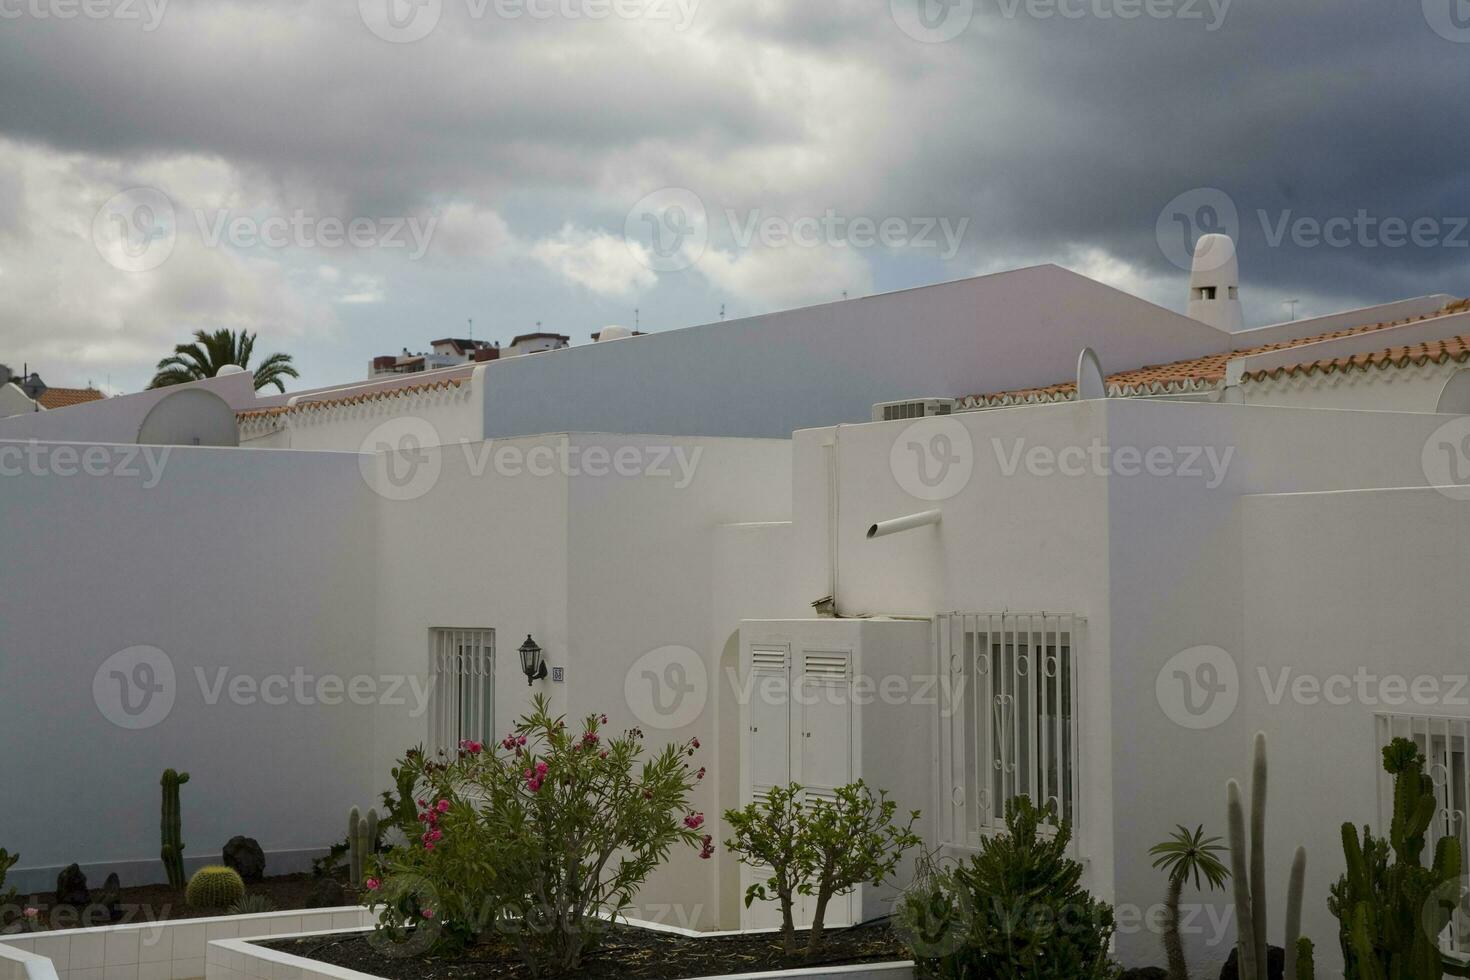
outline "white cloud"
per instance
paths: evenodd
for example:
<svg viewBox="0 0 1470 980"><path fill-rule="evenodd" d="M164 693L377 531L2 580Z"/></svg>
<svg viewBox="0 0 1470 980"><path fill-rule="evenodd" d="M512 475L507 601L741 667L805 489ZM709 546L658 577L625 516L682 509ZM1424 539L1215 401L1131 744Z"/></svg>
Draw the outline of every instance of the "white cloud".
<svg viewBox="0 0 1470 980"><path fill-rule="evenodd" d="M780 248L758 248L737 252L709 248L695 267L715 286L753 306L780 309L841 299L845 290L851 299L870 293L873 289L870 266L859 250L846 247L809 247L788 246Z"/></svg>
<svg viewBox="0 0 1470 980"><path fill-rule="evenodd" d="M5 324L3 359L28 363L51 383L64 386L112 375L145 381L154 364L197 329L229 328L256 331L272 350L280 337L330 330L337 323L328 301L311 289L302 289L281 257L206 247L192 221L180 212L174 246L165 263L149 271L127 272L106 262L93 239L93 220L99 206L123 188L142 185L174 191L168 177L187 176L185 183L228 181L228 168L221 170L217 161L179 157L129 170L107 161L81 155L63 156L0 138L0 169L18 176L19 193L13 220L0 230L0 267L6 268L6 288L0 291L0 323Z"/></svg>
<svg viewBox="0 0 1470 980"><path fill-rule="evenodd" d="M624 296L657 283L657 275L642 263L622 237L600 231L584 230L566 224L556 235L539 241L530 250L531 256L565 278L604 296Z"/></svg>

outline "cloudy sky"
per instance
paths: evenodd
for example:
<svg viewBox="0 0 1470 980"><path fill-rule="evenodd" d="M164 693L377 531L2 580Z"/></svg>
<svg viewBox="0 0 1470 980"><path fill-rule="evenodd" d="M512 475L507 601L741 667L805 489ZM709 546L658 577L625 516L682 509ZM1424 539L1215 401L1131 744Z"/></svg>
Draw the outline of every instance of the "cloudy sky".
<svg viewBox="0 0 1470 980"><path fill-rule="evenodd" d="M1428 292L1470 293L1470 97L1470 2L1458 0L422 0L0 0L0 362L31 365L51 384L142 388L158 358L198 327L256 330L260 349L292 352L308 386L363 378L369 357L464 333L504 341L539 324L582 341L607 323L657 330L867 294L1050 260L1180 309L1188 235L1220 228L1238 235L1248 323L1284 320L1292 298L1299 316Z"/></svg>

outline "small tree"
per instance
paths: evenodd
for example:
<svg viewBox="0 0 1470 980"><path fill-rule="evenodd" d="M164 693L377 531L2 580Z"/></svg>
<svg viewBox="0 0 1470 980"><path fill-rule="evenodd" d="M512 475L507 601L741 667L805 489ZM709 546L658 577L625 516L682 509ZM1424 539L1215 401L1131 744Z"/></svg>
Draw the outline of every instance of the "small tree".
<svg viewBox="0 0 1470 980"><path fill-rule="evenodd" d="M745 904L748 908L755 900L768 901L774 897L781 909L783 949L788 958L796 954L795 929L793 915L794 899L814 862L810 853L808 841L801 832L800 785L792 784L788 787L773 787L764 797L740 810L727 810L723 816L733 831L733 837L725 842L725 846L736 853L741 862L768 874L766 880L750 885L745 896Z"/></svg>
<svg viewBox="0 0 1470 980"><path fill-rule="evenodd" d="M1154 858L1153 867L1165 870L1168 875L1169 884L1166 902L1166 918L1163 942L1168 962L1170 980L1190 980L1179 929L1180 920L1179 907L1183 885L1192 878L1196 890L1201 887L1202 881L1207 882L1211 890L1222 888L1229 875L1229 870L1217 856L1226 850L1219 837L1204 837L1202 824L1191 832L1181 824L1168 840L1149 849Z"/></svg>
<svg viewBox="0 0 1470 980"><path fill-rule="evenodd" d="M725 845L737 853L742 863L770 872L766 881L751 886L746 895L747 906L756 898L766 899L773 891L781 907L783 947L787 957L796 955L793 907L795 895L814 896L816 901L805 954L808 961L816 956L822 943L827 907L832 899L849 893L861 883L881 884L895 873L905 851L922 842L911 830L920 813L912 810L905 825L894 824L897 806L881 789L876 796L861 780L836 790L835 799L808 799L804 816L801 785L772 790L764 801L724 814L735 834Z"/></svg>

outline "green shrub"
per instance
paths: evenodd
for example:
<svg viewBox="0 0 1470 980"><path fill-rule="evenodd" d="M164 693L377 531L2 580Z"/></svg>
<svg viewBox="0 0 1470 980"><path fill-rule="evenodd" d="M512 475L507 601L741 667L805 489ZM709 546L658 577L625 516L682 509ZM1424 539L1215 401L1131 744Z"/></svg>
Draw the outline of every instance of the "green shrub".
<svg viewBox="0 0 1470 980"><path fill-rule="evenodd" d="M422 948L451 946L481 938L496 929L516 944L533 975L576 970L606 926L598 914L624 912L645 880L678 843L698 847L702 858L713 855L710 835L700 833L705 817L689 811L688 796L703 773L689 766L699 741L670 745L646 758L639 729L607 739L598 730L606 717L590 716L575 735L561 718L550 716L548 700L538 695L532 710L497 747L467 741L447 764L411 757L400 763L402 785L420 786L417 839L382 856L365 884L379 921L374 943L408 942Z"/></svg>
<svg viewBox="0 0 1470 980"><path fill-rule="evenodd" d="M1007 803L1007 833L983 839L980 853L946 871L925 868L898 906L898 921L916 964L914 973L922 980L1113 980L1121 971L1107 956L1114 925L1113 908L1093 898L1079 885L1084 868L1066 855L1072 832L1063 822L1051 833L1042 832L1043 822L1057 823L1054 804L1039 810L1024 796Z"/></svg>
<svg viewBox="0 0 1470 980"><path fill-rule="evenodd" d="M819 951L823 937L826 911L831 899L848 893L864 881L878 886L895 873L904 852L921 842L911 830L920 813L913 810L906 825L899 827L893 822L897 807L882 790L875 796L861 780L836 790L835 800L805 796L800 785L773 788L764 799L723 815L735 834L725 845L737 854L741 862L768 874L767 878L747 889L746 904L775 897L781 908L783 947L788 958L797 952L793 914L794 895L816 897L806 956L810 960Z"/></svg>
<svg viewBox="0 0 1470 980"><path fill-rule="evenodd" d="M245 893L244 882L236 871L226 866L217 865L200 868L187 883L186 901L189 906L196 908L225 908L242 899Z"/></svg>

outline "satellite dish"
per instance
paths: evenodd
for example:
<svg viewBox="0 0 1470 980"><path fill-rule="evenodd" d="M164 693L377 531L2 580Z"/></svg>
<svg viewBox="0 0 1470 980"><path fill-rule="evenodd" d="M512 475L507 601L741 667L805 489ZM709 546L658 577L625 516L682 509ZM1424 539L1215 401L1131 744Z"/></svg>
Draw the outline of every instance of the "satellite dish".
<svg viewBox="0 0 1470 980"><path fill-rule="evenodd" d="M1107 397L1105 380L1098 357L1091 347L1084 347L1079 354L1076 373L1076 391L1078 400L1102 399Z"/></svg>
<svg viewBox="0 0 1470 980"><path fill-rule="evenodd" d="M1470 414L1470 370L1460 370L1451 376L1442 387L1435 412L1442 414Z"/></svg>

